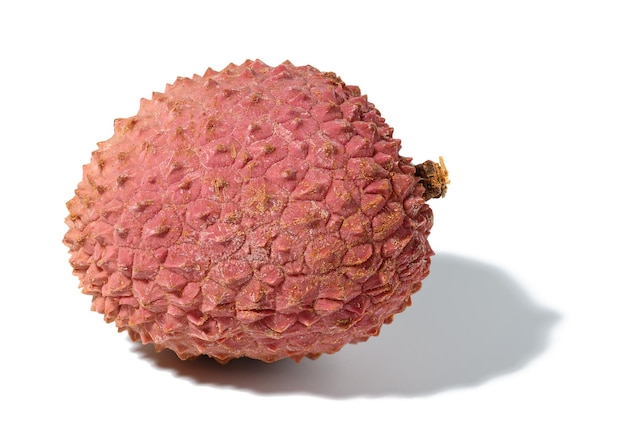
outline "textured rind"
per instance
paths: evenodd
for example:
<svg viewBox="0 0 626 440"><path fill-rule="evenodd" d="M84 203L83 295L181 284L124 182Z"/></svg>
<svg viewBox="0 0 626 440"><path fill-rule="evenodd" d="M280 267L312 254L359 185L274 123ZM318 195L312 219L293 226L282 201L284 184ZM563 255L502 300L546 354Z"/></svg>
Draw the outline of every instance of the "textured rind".
<svg viewBox="0 0 626 440"><path fill-rule="evenodd" d="M410 304L410 299L428 273L432 252L426 240L432 225L432 212L423 199L424 189L409 158L399 156L400 140L358 87L345 85L334 73L323 73L310 66L297 67L288 62L273 68L257 60L188 78L180 78L149 100L142 100L137 116L114 121L114 136L98 145L68 206L66 244L71 252L70 262L85 294L93 296L92 308L134 339L175 351L182 360L206 354L221 362L244 356L270 362L289 357L296 360L335 352L348 343L365 341Z"/></svg>

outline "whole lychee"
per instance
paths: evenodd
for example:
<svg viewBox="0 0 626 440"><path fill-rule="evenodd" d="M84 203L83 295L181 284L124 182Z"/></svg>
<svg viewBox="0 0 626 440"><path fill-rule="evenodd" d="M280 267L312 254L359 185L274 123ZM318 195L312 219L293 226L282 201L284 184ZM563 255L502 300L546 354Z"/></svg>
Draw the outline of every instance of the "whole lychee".
<svg viewBox="0 0 626 440"><path fill-rule="evenodd" d="M142 100L137 116L115 120L113 137L99 143L68 206L66 244L70 250L70 261L84 293L92 296L92 308L135 340L175 351L181 360L206 354L221 362L244 356L269 362L288 357L298 360L335 352L346 344L366 340L410 304L410 299L428 273L432 252L427 240L432 224L432 213L425 200L446 194L447 173L441 161L412 166L410 159L399 155L400 141L392 137L393 130L358 87L345 85L334 73L324 73L310 66L298 67L286 62L274 68L259 61L247 61L240 66L231 64L219 72L210 69L202 76L179 78L149 100Z"/></svg>

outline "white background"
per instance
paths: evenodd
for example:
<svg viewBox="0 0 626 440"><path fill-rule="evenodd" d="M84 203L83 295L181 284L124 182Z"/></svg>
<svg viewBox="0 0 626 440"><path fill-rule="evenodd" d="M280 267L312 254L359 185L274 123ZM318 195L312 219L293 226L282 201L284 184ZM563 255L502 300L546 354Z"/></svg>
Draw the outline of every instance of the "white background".
<svg viewBox="0 0 626 440"><path fill-rule="evenodd" d="M325 1L109 2L3 2L0 8L1 245L1 438L252 438L352 438L491 439L626 439L625 262L623 152L626 145L626 7L623 1ZM135 115L140 100L177 78L251 58L275 65L287 59L338 73L346 83L359 85L403 140L403 154L421 162L443 154L453 179L446 199L432 201L436 219L430 242L437 253L430 276L411 307L374 339L313 361L265 364L243 360L222 367L207 359L183 363L170 353L154 354L152 348L135 345L90 309L90 297L80 294L62 242L66 205L96 144L112 135L112 119Z"/></svg>

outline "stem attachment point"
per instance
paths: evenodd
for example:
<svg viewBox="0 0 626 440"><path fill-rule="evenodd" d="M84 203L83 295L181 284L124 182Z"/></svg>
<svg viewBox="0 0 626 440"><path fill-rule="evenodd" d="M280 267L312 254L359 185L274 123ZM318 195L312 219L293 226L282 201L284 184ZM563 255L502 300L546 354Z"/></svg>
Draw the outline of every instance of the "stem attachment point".
<svg viewBox="0 0 626 440"><path fill-rule="evenodd" d="M433 198L437 198L444 197L447 190L447 186L450 182L447 169L441 156L438 163L428 160L421 164L416 165L416 169L415 176L422 178L420 183L424 186L425 190L423 197L425 201Z"/></svg>

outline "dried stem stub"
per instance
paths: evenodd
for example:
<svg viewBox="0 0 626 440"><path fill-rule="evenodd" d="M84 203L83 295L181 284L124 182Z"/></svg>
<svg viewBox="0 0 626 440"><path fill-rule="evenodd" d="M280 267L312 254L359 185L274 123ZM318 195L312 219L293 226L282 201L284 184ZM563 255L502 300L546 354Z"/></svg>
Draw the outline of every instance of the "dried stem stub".
<svg viewBox="0 0 626 440"><path fill-rule="evenodd" d="M434 198L440 198L445 196L449 182L448 172L442 157L439 157L439 161L438 163L428 160L420 164L416 165L416 170L415 175L421 178L421 182L425 189L423 197L425 201Z"/></svg>

